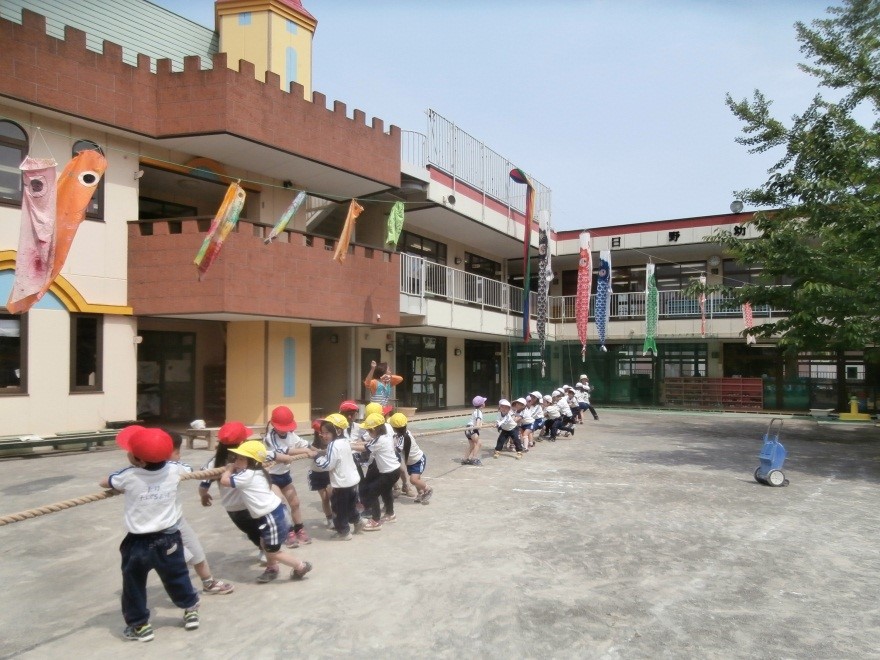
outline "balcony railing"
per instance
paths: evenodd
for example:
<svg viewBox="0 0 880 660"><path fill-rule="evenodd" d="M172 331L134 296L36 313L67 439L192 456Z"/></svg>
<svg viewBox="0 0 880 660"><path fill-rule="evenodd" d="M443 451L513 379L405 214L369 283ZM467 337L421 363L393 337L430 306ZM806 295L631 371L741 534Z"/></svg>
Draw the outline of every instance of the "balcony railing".
<svg viewBox="0 0 880 660"><path fill-rule="evenodd" d="M473 305L508 313L522 315L523 289L494 280L428 261L424 258L401 253L401 272L400 290L402 294L446 300L452 303ZM686 318L699 318L701 314L698 300L685 295L680 289L659 291L659 319ZM631 292L611 294L609 318L613 320L639 320L645 317L645 292ZM548 321L555 323L567 323L576 321L576 296L549 296ZM713 295L706 298L706 319L741 316L742 312L738 305L733 306L733 297ZM757 318L772 318L784 315L783 311L772 308L768 305L753 306L753 316ZM530 297L530 317L535 318L537 310L537 293L531 292ZM595 320L595 296L590 297L590 320Z"/></svg>
<svg viewBox="0 0 880 660"><path fill-rule="evenodd" d="M525 212L526 191L525 186L512 182L510 172L516 165L433 110L428 111L428 135L410 131L401 131L401 159L403 163L422 168L431 166L521 213ZM536 192L535 211L551 209L551 190L532 177Z"/></svg>

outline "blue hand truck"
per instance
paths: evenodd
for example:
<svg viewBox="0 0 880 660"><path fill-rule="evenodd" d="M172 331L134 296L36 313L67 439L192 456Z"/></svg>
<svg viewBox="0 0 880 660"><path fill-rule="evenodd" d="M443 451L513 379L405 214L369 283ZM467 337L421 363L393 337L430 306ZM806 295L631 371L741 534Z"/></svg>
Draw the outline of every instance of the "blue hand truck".
<svg viewBox="0 0 880 660"><path fill-rule="evenodd" d="M786 456L786 451L783 445L778 441L784 421L780 418L772 418L763 437L763 445L759 457L760 464L754 473L755 480L763 484L774 487L787 486L789 481L785 476L782 469Z"/></svg>

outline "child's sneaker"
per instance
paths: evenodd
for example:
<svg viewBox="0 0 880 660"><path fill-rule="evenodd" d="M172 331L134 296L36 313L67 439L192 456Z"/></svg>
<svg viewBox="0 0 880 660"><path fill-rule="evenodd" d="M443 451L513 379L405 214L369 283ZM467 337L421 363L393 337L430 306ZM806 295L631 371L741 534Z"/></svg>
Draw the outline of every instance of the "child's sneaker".
<svg viewBox="0 0 880 660"><path fill-rule="evenodd" d="M198 629L200 624L198 606L194 608L185 610L183 618L184 624L184 628L187 630L193 630Z"/></svg>
<svg viewBox="0 0 880 660"><path fill-rule="evenodd" d="M386 523L392 523L396 522L396 514L391 514L389 515L384 515L381 519L382 524Z"/></svg>
<svg viewBox="0 0 880 660"><path fill-rule="evenodd" d="M427 487L423 493L421 499L421 504L428 504L431 497L433 493L433 488Z"/></svg>
<svg viewBox="0 0 880 660"><path fill-rule="evenodd" d="M516 459L518 460L522 458L523 456L523 452L516 452Z"/></svg>
<svg viewBox="0 0 880 660"><path fill-rule="evenodd" d="M148 622L139 626L128 626L124 629L123 636L125 640L132 641L148 642L154 640L154 631L152 627Z"/></svg>
<svg viewBox="0 0 880 660"><path fill-rule="evenodd" d="M382 527L381 521L377 521L372 519L368 519L363 525L363 531L381 531Z"/></svg>
<svg viewBox="0 0 880 660"><path fill-rule="evenodd" d="M312 570L313 566L310 562L304 561L300 567L292 570L290 577L293 580L300 580L304 579L305 575Z"/></svg>
<svg viewBox="0 0 880 660"><path fill-rule="evenodd" d="M291 529L286 539L285 543L288 548L299 548L299 540L296 533Z"/></svg>
<svg viewBox="0 0 880 660"><path fill-rule="evenodd" d="M332 529L335 527L334 522L332 517L326 519L326 526L328 529Z"/></svg>
<svg viewBox="0 0 880 660"><path fill-rule="evenodd" d="M477 466L481 466L483 465L481 460L479 459L472 459L471 465Z"/></svg>
<svg viewBox="0 0 880 660"><path fill-rule="evenodd" d="M344 533L336 532L333 538L340 541L350 541L353 537L351 531Z"/></svg>
<svg viewBox="0 0 880 660"><path fill-rule="evenodd" d="M257 578L257 582L262 584L270 582L274 580L278 577L279 571L277 567L273 568L266 568L264 572Z"/></svg>
<svg viewBox="0 0 880 660"><path fill-rule="evenodd" d="M304 527L298 530L295 534L298 541L300 545L311 544L312 540L310 536Z"/></svg>
<svg viewBox="0 0 880 660"><path fill-rule="evenodd" d="M497 459L500 455L500 451L496 450L495 450L492 457Z"/></svg>
<svg viewBox="0 0 880 660"><path fill-rule="evenodd" d="M354 523L354 533L358 534L364 531L365 523L366 525L364 518L359 518L357 522Z"/></svg>
<svg viewBox="0 0 880 660"><path fill-rule="evenodd" d="M212 579L207 582L203 582L203 592L207 594L222 595L232 593L234 590L234 585L218 579Z"/></svg>

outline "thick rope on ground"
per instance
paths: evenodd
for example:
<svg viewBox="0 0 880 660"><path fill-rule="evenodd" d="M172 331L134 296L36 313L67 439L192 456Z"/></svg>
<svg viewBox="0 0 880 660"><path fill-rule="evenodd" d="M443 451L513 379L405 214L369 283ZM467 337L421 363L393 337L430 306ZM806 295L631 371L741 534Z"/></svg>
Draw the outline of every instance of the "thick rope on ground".
<svg viewBox="0 0 880 660"><path fill-rule="evenodd" d="M0 526L3 526L82 505L106 499L121 493L117 491L110 489L104 491L38 507L0 517ZM197 479L202 480L219 478L224 471L222 467L194 472L181 476L181 480L188 480ZM418 435L431 435L446 433L457 429L423 432ZM307 459L306 455L291 456L292 461Z"/></svg>

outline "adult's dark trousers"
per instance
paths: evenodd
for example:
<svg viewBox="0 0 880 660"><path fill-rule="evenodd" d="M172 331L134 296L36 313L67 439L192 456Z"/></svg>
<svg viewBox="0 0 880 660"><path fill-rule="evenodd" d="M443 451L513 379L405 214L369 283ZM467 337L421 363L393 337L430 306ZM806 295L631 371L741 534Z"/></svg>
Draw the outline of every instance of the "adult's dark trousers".
<svg viewBox="0 0 880 660"><path fill-rule="evenodd" d="M176 606L186 609L196 606L199 601L199 596L193 586L185 559L182 540L179 530L172 533L159 533L139 535L129 533L123 540L120 547L123 583L121 603L124 620L128 626L138 626L149 622L150 611L147 607L147 577L150 570L155 570L159 576L167 593Z"/></svg>
<svg viewBox="0 0 880 660"><path fill-rule="evenodd" d="M360 518L356 507L358 499L358 485L342 488L333 488L330 499L332 509L334 517L334 527L336 531L344 535L350 531L350 524L354 524L358 522Z"/></svg>

